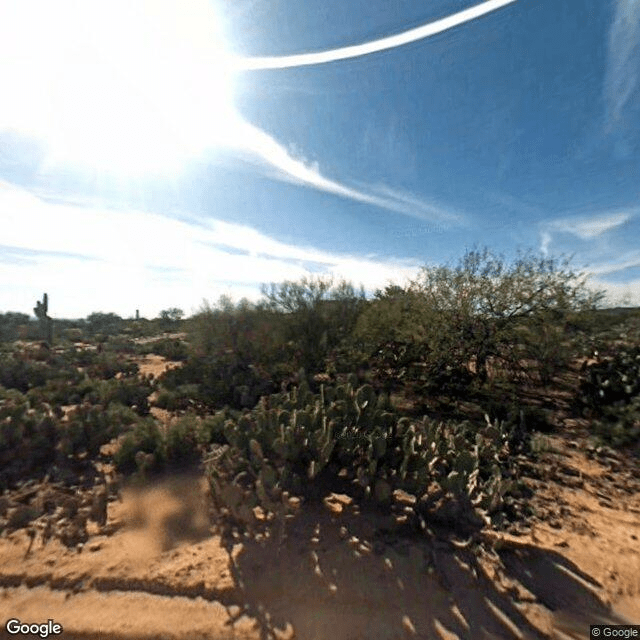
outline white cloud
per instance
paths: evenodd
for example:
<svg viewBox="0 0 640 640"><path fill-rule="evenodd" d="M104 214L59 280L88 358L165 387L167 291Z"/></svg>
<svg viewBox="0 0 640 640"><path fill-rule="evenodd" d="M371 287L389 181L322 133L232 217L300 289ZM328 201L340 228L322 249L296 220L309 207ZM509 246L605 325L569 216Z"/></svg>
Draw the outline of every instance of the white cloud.
<svg viewBox="0 0 640 640"><path fill-rule="evenodd" d="M265 132L245 121L237 124L238 140L238 151L248 155L248 160L257 160L268 167L274 177L341 197L424 220L435 221L446 221L461 225L464 217L440 205L429 203L414 195L383 185L356 188L326 177L321 173L317 162L309 163L293 156L291 152Z"/></svg>
<svg viewBox="0 0 640 640"><path fill-rule="evenodd" d="M603 263L589 267L589 272L595 275L606 275L619 272L628 269L640 267L640 251L635 251L611 262Z"/></svg>
<svg viewBox="0 0 640 640"><path fill-rule="evenodd" d="M29 312L43 291L50 293L57 317L83 317L96 310L114 311L129 316L137 309L151 317L167 306L179 306L188 311L195 309L204 298L216 300L221 293L257 298L259 283L298 279L312 274L306 263L314 263L314 274L334 274L371 290L393 281L401 283L414 276L419 265L400 259L378 259L336 254L279 242L249 227L215 220L201 221L196 224L138 211L121 211L46 202L25 190L0 182L0 217L4 222L1 245L29 252L25 261L7 261L0 270L0 309Z"/></svg>
<svg viewBox="0 0 640 640"><path fill-rule="evenodd" d="M556 232L570 234L575 236L583 240L591 240L599 237L614 229L627 223L638 213L637 208L629 211L602 213L589 217L557 219L543 224L546 232Z"/></svg>
<svg viewBox="0 0 640 640"><path fill-rule="evenodd" d="M609 307L623 306L640 307L640 279L623 283L614 283L603 281L594 278L589 281L590 288L597 290L603 290L606 295L603 305Z"/></svg>
<svg viewBox="0 0 640 640"><path fill-rule="evenodd" d="M608 52L604 88L604 94L607 111L607 126L610 131L620 127L625 128L625 113L632 103L637 108L640 101L640 90L638 70L640 66L640 0L618 0L615 4L615 11L614 18L609 31Z"/></svg>
<svg viewBox="0 0 640 640"><path fill-rule="evenodd" d="M232 64L239 70L255 70L282 69L322 64L359 57L395 48L424 39L478 18L514 2L516 0L490 0L449 16L395 35L360 44L319 52L271 57L240 57L232 60Z"/></svg>

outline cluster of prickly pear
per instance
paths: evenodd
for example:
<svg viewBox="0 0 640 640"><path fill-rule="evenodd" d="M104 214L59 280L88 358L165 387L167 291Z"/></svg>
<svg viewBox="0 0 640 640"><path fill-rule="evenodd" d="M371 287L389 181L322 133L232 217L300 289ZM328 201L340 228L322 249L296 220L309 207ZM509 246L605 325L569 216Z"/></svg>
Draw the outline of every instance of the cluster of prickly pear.
<svg viewBox="0 0 640 640"><path fill-rule="evenodd" d="M0 387L0 486L31 470L52 462L55 456L55 451L60 438L58 417L48 403L29 399L26 395L14 390L5 390Z"/></svg>
<svg viewBox="0 0 640 640"><path fill-rule="evenodd" d="M352 379L341 385L321 387L319 394L313 394L305 381L289 392L264 397L255 409L225 423L224 432L228 445L216 448L217 452L208 465L212 491L216 504L237 522L248 524L253 521L253 509L259 505L265 513L286 514L288 495L310 495L319 476L329 482L349 482L363 494L383 504L391 501L394 490L401 489L422 499L436 484L439 493L456 506L457 512L473 514L491 512L500 506L505 487L501 484L500 457L508 448L508 439L502 425L489 423L481 429L470 423L435 423L426 419L417 421L395 415L386 396L379 396L370 385L355 386L358 380ZM429 498L421 501L426 515L436 513L440 507Z"/></svg>
<svg viewBox="0 0 640 640"><path fill-rule="evenodd" d="M618 352L614 358L593 364L587 369L587 379L582 382L580 389L580 401L589 408L599 410L605 407L619 403L622 406L630 403L634 397L640 395L640 345L631 349Z"/></svg>

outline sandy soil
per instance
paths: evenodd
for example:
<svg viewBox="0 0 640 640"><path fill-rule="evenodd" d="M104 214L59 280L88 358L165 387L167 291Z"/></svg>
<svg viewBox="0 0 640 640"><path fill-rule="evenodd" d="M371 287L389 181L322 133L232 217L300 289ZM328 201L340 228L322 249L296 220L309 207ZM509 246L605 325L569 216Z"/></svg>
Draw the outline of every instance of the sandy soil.
<svg viewBox="0 0 640 640"><path fill-rule="evenodd" d="M79 640L207 640L233 638L295 638L303 640L338 640L415 638L442 639L588 638L589 624L607 620L640 622L640 470L636 461L606 449L588 448L584 421L563 417L561 435L549 436L550 452L528 471L533 516L509 532L488 532L483 535L483 548L444 536L409 536L392 516L363 512L347 496L333 495L317 506L304 505L284 534L258 539L243 538L225 546L211 525L211 511L203 478L191 476L172 477L123 491L121 500L112 497L108 503L106 524L90 523L90 538L70 549L55 539L31 541L25 528L1 534L0 548L0 638L40 637L8 635L3 623L12 617L28 623L44 623L50 618L64 627L61 637ZM167 365L151 357L145 365L150 368Z"/></svg>

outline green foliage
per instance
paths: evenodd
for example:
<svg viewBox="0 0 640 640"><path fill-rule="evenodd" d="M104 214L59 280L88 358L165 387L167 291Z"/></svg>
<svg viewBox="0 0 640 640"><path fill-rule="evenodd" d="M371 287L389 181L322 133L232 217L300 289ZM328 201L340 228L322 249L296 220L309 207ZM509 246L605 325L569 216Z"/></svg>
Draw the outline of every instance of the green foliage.
<svg viewBox="0 0 640 640"><path fill-rule="evenodd" d="M143 354L157 354L171 361L185 361L189 355L189 350L186 343L179 339L165 338L146 343L137 348L138 353Z"/></svg>
<svg viewBox="0 0 640 640"><path fill-rule="evenodd" d="M592 433L597 436L600 440L615 447L625 447L640 444L640 396L635 396L630 403L615 408L606 413L605 419L599 420L594 420L591 426Z"/></svg>
<svg viewBox="0 0 640 640"><path fill-rule="evenodd" d="M87 328L90 335L96 337L99 333L103 336L116 335L120 333L126 325L126 321L118 315L114 313L95 312L86 317Z"/></svg>
<svg viewBox="0 0 640 640"><path fill-rule="evenodd" d="M311 373L324 369L324 360L329 351L350 335L365 304L364 290L356 291L352 284L342 280L335 285L332 278L303 278L298 281L286 281L280 284L263 285L262 290L266 308L280 315L286 342L294 344L296 351L296 366L301 366Z"/></svg>
<svg viewBox="0 0 640 640"><path fill-rule="evenodd" d="M259 505L264 512L283 518L289 510L290 493L308 499L348 487L363 497L387 503L394 490L401 489L418 497L415 518L442 521L460 528L483 526L488 515L499 509L517 471L509 457L516 427L500 423L477 425L469 423L436 423L427 419L416 421L397 416L391 409L387 396L377 394L369 384L356 388L351 384L323 387L316 396L304 382L290 392L264 398L259 406L235 419L228 419L223 427L227 445L214 447L207 463L213 497L224 520L250 527L255 525L253 508Z"/></svg>
<svg viewBox="0 0 640 640"><path fill-rule="evenodd" d="M640 345L635 347L621 350L612 357L593 364L587 368L586 378L581 384L578 396L578 405L596 417L592 425L593 432L603 440L615 446L622 446L640 442Z"/></svg>
<svg viewBox="0 0 640 640"><path fill-rule="evenodd" d="M0 388L0 487L5 487L27 471L36 472L46 465L52 463L55 458L55 448L58 442L58 418L47 404L30 402L26 396L15 390L4 390Z"/></svg>
<svg viewBox="0 0 640 640"><path fill-rule="evenodd" d="M188 467L199 461L201 455L200 442L200 423L196 416L190 415L182 418L168 428L166 439L165 453L167 463L175 467Z"/></svg>
<svg viewBox="0 0 640 640"><path fill-rule="evenodd" d="M133 412L122 405L112 404L107 407L100 405L91 405L86 402L70 410L67 416L67 420L60 425L61 452L66 456L72 455L76 456L85 452L92 457L98 454L102 445L106 444L136 422L137 418Z"/></svg>
<svg viewBox="0 0 640 640"><path fill-rule="evenodd" d="M158 471L168 468L183 468L192 466L200 460L203 447L215 438L214 430L216 426L215 416L206 422L194 414L182 416L177 422L170 425L164 435L150 418L137 422L133 431L124 436L114 456L114 463L119 471L125 474L130 474L137 471L144 473Z"/></svg>
<svg viewBox="0 0 640 640"><path fill-rule="evenodd" d="M630 403L632 399L640 394L640 345L633 348L620 351L612 358L593 364L587 368L586 379L580 384L580 399L585 406L597 411L613 405L625 405Z"/></svg>
<svg viewBox="0 0 640 640"><path fill-rule="evenodd" d="M198 385L192 384L178 385L174 390L170 390L161 388L153 404L162 409L174 412L179 411L185 411L194 405L194 398L198 397L199 389Z"/></svg>
<svg viewBox="0 0 640 640"><path fill-rule="evenodd" d="M224 426L227 420L230 416L227 410L221 410L212 415L207 416L200 422L198 434L198 440L201 445L218 444L225 444L227 441L224 432Z"/></svg>
<svg viewBox="0 0 640 640"><path fill-rule="evenodd" d="M123 474L130 474L140 468L135 456L140 452L153 455L153 462L147 466L145 470L156 471L160 469L165 460L164 445L162 435L158 427L152 419L148 418L136 424L132 432L127 434L123 439L113 458L116 469Z"/></svg>
<svg viewBox="0 0 640 640"><path fill-rule="evenodd" d="M180 389L187 386L194 394L183 400L192 400L197 404L216 409L226 405L238 408L254 405L260 396L273 390L273 385L268 376L255 366L243 364L233 352L226 352L214 357L192 357L181 367L169 369L159 378L159 383L175 395L164 395L159 402L166 402L170 407L172 402L181 403Z"/></svg>
<svg viewBox="0 0 640 640"><path fill-rule="evenodd" d="M151 386L143 382L138 378L113 378L108 380L100 380L95 383L94 390L90 395L90 399L93 403L102 405L107 407L113 403L117 403L134 409L138 415L145 416L149 414L149 406L148 397L152 390Z"/></svg>
<svg viewBox="0 0 640 640"><path fill-rule="evenodd" d="M123 376L135 376L139 371L138 365L124 357L116 354L108 353L98 353L94 352L90 355L84 354L88 362L85 366L85 371L89 377L102 380L106 380L114 378L118 375Z"/></svg>
<svg viewBox="0 0 640 640"><path fill-rule="evenodd" d="M568 319L573 319L577 311L592 309L603 295L587 290L584 277L569 270L568 262L536 257L531 254L519 255L512 266L485 250L467 252L456 268L447 266L423 268L418 279L405 288L394 286L376 294L376 298L359 319L355 334L356 340L370 351L375 368L387 373L387 378L400 378L429 392L447 383L447 377L452 373L459 379L452 387L463 385L472 378L483 384L488 378L487 363L490 357L496 359L514 380L529 371L523 360L536 359L543 382L548 383L556 371L567 362L568 352L562 348ZM474 370L474 376L467 376L464 372Z"/></svg>
<svg viewBox="0 0 640 640"><path fill-rule="evenodd" d="M175 328L178 326L184 315L183 310L174 307L161 311L159 315L160 323L163 328L167 329L171 328Z"/></svg>
<svg viewBox="0 0 640 640"><path fill-rule="evenodd" d="M0 313L0 343L7 342L11 342L26 337L24 334L24 328L28 326L30 322L30 318L27 314L14 312L6 312L4 313Z"/></svg>
<svg viewBox="0 0 640 640"><path fill-rule="evenodd" d="M37 387L45 385L49 376L51 375L51 369L46 363L33 360L25 354L13 353L9 356L4 358L0 362L0 385L8 389L15 389L24 393L33 387Z"/></svg>

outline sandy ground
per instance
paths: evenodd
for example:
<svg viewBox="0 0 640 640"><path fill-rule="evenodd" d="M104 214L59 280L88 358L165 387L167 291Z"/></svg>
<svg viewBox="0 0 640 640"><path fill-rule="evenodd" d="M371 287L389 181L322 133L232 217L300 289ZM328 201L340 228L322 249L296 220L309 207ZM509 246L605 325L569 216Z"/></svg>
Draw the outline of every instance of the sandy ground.
<svg viewBox="0 0 640 640"><path fill-rule="evenodd" d="M55 539L30 541L25 529L1 534L0 544L0 638L42 637L9 634L3 624L12 617L28 623L43 623L50 619L64 627L60 638L82 640L196 640L266 638L313 640L453 639L588 638L589 624L607 620L640 622L640 471L637 463L611 451L590 451L586 445L584 421L565 419L560 434L548 437L552 449L530 472L532 517L510 534L487 532L483 552L460 540L407 536L391 516L363 512L346 496L334 495L318 506L305 505L288 525L285 538L276 535L258 540L245 538L226 548L211 526L211 511L203 479L193 476L172 477L123 492L122 499L109 501L106 527L93 524L88 542L69 549ZM158 373L166 364L151 355L142 365L143 373Z"/></svg>
<svg viewBox="0 0 640 640"><path fill-rule="evenodd" d="M283 638L352 640L358 638L544 638L587 637L589 623L611 616L609 605L626 618L640 623L640 492L632 470L612 476L608 461L589 460L579 448L567 447L547 479L540 480L531 528L520 535L488 534L495 550L481 554L445 540L402 537L387 517L360 512L347 496L335 496L324 505L306 509L289 525L286 539L240 540L230 552L210 530L205 486L200 478L171 478L134 491L124 491L124 500L109 503L108 536L95 532L81 549L68 549L53 539L44 544L37 540L27 555L29 541L24 529L0 538L0 619L42 623L50 619L63 625L63 638L134 640L145 639ZM558 630L564 623L585 635L562 636Z"/></svg>

